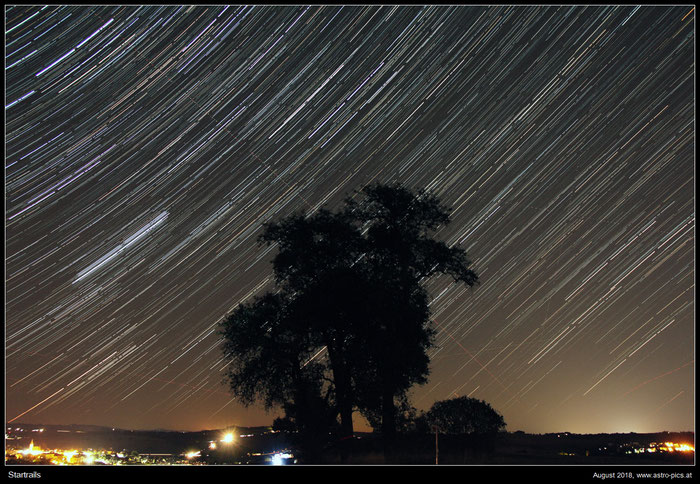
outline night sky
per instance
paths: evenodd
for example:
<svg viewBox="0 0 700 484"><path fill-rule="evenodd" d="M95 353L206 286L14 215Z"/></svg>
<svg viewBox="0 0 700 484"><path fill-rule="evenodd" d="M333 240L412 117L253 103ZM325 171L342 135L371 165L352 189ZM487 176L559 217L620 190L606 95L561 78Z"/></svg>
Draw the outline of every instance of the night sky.
<svg viewBox="0 0 700 484"><path fill-rule="evenodd" d="M262 224L301 211L338 208L343 198L370 183L399 181L412 188L428 188L452 209L452 223L437 230L436 238L467 250L482 283L472 290L440 277L428 281L436 337L429 382L411 391L413 405L425 411L437 400L466 395L486 401L503 415L510 431L582 433L694 430L695 182L695 30L693 6L615 7L257 6L25 6L5 7L6 421L103 425L125 428L194 430L270 424L277 414L241 406L223 383L225 367L217 325L237 304L274 288L271 261L276 249L257 245Z"/></svg>

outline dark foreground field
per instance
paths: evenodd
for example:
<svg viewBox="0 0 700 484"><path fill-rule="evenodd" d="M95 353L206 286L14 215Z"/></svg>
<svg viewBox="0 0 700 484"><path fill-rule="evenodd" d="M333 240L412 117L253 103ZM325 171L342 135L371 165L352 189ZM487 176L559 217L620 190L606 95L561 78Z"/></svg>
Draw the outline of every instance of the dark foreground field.
<svg viewBox="0 0 700 484"><path fill-rule="evenodd" d="M694 446L694 434L690 432L680 433L636 434L598 434L594 435L556 434L536 435L520 433L503 433L491 438L439 435L437 441L437 463L445 465L564 465L692 465L694 461L694 452L647 451L651 448L656 449L666 442L684 442ZM404 436L393 445L386 458L380 441L371 438L355 441L348 463L361 464L379 464L432 465L436 464L436 448L435 435ZM329 463L341 463L339 453L325 455Z"/></svg>

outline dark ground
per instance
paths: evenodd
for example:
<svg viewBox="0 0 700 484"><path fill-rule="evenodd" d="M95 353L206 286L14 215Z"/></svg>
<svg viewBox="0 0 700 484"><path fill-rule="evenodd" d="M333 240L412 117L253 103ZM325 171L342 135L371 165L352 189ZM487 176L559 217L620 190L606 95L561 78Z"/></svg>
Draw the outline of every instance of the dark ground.
<svg viewBox="0 0 700 484"><path fill-rule="evenodd" d="M647 448L654 443L673 442L694 445L694 433L606 434L582 435L565 433L539 435L517 432L499 434L492 438L439 435L437 445L439 464L455 465L694 465L694 452L662 452L638 454L626 452L636 448ZM268 427L235 428L236 442L227 448L220 444L217 450L208 450L209 442L221 440L224 430L209 430L197 432L157 431L134 431L86 426L48 426L25 424L7 426L6 448L27 448L32 439L36 446L46 449L98 449L141 453L167 453L176 455L195 450L202 450L202 460L209 464L246 463L256 464L264 462L260 455L281 451L291 448L291 435L283 433L272 433ZM382 441L371 434L360 434L351 443L351 456L345 463L365 465L378 464L435 465L436 449L435 435L401 436L391 447L391 453L387 462ZM341 464L339 446L329 445L318 464ZM39 428L44 428L44 432L31 432Z"/></svg>

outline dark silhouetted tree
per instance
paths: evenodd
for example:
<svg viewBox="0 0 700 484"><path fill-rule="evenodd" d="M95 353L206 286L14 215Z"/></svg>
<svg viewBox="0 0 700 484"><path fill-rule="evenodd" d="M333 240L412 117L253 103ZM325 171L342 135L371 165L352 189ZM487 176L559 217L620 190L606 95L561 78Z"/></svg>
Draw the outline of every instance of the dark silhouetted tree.
<svg viewBox="0 0 700 484"><path fill-rule="evenodd" d="M505 429L506 424L503 417L484 401L464 396L436 402L431 409L420 417L423 421L422 429L430 429L437 428L438 432L445 434L472 434L483 435L494 434Z"/></svg>
<svg viewBox="0 0 700 484"><path fill-rule="evenodd" d="M423 283L434 274L448 274L457 282L472 286L479 281L463 250L433 239L433 231L450 222L448 210L434 196L422 191L415 193L402 185L378 185L368 186L357 194L359 200L347 199L343 208L335 213L322 209L311 215L296 214L265 226L259 242L276 245L279 250L273 261L274 274L280 293L259 298L252 304L242 304L225 322L226 355L232 362L229 377L231 387L246 403L260 398L268 406L280 404L294 421L305 422L302 409L313 408L308 402L326 402L330 412L340 416L341 438L353 434L352 413L358 408L380 428L387 439L392 438L407 407L406 392L415 384L425 383L429 372L428 354L434 335L430 322L429 298Z"/></svg>

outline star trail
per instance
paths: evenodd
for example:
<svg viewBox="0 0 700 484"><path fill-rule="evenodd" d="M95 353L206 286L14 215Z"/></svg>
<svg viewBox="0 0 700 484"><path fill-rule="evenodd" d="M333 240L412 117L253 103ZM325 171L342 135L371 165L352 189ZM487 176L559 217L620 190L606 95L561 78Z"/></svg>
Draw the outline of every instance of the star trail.
<svg viewBox="0 0 700 484"><path fill-rule="evenodd" d="M452 211L452 224L439 228L435 237L466 249L482 284L471 290L438 278L427 281L436 336L429 383L411 390L412 403L423 411L442 398L469 396L485 400L503 415L510 431L584 433L694 430L695 194L695 27L693 6L166 6L5 6L5 61L6 421L192 430L271 423L275 414L241 406L222 383L225 370L217 324L241 302L273 288L271 261L275 249L256 244L263 224L297 212L339 207L343 198L369 183L395 181L434 192Z"/></svg>

